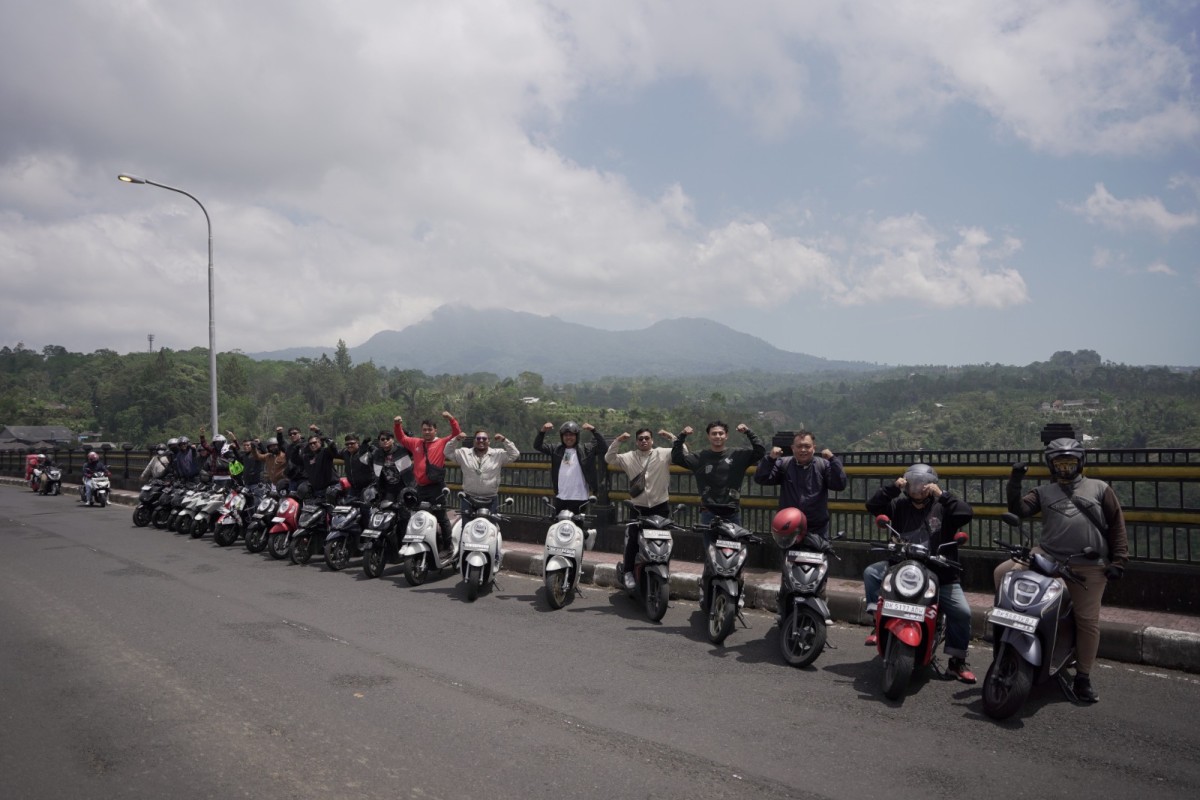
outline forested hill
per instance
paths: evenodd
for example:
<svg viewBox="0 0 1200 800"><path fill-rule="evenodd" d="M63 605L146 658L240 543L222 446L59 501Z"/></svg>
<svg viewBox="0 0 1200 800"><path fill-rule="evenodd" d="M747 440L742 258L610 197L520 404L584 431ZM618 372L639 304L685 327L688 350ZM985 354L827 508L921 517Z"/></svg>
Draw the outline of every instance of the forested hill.
<svg viewBox="0 0 1200 800"><path fill-rule="evenodd" d="M880 369L878 365L856 362L833 361L810 355L781 350L758 338L708 319L688 318L665 320L636 331L607 331L553 317L500 309L479 310L442 306L428 319L399 331L380 331L360 346L348 348L354 362L371 361L382 367L436 366L436 371L454 374L485 372L512 378L523 372L536 372L551 382L569 382L612 376L636 377L649 376L677 377L750 370L786 373L853 372ZM289 360L334 355L330 348L296 348L248 355L259 360Z"/></svg>
<svg viewBox="0 0 1200 800"><path fill-rule="evenodd" d="M332 357L264 362L236 353L218 354L221 429L243 436L266 436L277 426L318 424L330 435L373 433L389 427L395 413L417 420L451 410L466 427L502 432L527 449L542 422L593 422L607 435L642 427L677 429L721 418L732 426L744 421L762 435L805 427L817 432L818 442L839 451L1026 448L1038 446L1038 433L1046 422L1070 422L1095 447L1200 447L1200 371L1107 364L1094 351L1058 352L1047 361L1020 367L987 364L962 367L923 366L882 371L789 375L764 370L672 378L657 376L555 383L530 370L508 378L489 372L432 375L355 361L341 342ZM38 350L0 348L0 426L60 425L110 441L127 441L139 446L183 434L195 437L209 417L208 364L206 349L120 355L107 349L84 355L53 346Z"/></svg>

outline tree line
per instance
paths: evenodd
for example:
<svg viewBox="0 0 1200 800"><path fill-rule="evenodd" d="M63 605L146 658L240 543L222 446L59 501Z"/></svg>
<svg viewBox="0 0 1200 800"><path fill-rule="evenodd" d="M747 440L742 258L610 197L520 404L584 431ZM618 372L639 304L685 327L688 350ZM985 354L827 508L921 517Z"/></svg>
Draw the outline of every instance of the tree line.
<svg viewBox="0 0 1200 800"><path fill-rule="evenodd" d="M510 378L487 373L455 375L354 363L340 340L333 356L291 361L255 361L236 351L218 354L218 390L221 427L242 437L270 435L276 426L317 424L330 435L370 434L389 427L396 413L416 421L450 409L465 426L503 433L527 450L540 424L571 419L595 424L606 436L641 427L676 429L720 418L733 426L744 421L763 436L805 428L816 432L819 443L844 452L908 449L1024 449L1038 446L1038 433L1046 422L1069 422L1099 447L1200 447L1200 371L1105 363L1095 351L1057 352L1047 361L1026 365L916 366L861 373L787 375L753 372L675 379L600 377L592 381L556 384L531 371ZM209 378L207 349L121 354L106 349L83 355L52 344L37 352L20 345L0 349L0 425L60 425L140 447L178 435L195 436L209 418Z"/></svg>

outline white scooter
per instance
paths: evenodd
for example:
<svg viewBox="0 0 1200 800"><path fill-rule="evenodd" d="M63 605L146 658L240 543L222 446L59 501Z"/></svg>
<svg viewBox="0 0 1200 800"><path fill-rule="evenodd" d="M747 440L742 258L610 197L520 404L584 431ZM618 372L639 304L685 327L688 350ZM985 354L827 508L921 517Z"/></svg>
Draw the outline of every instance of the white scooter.
<svg viewBox="0 0 1200 800"><path fill-rule="evenodd" d="M465 584L468 601L473 602L483 588L492 585L501 567L504 552L499 523L504 519L503 515L491 511L492 498L473 497L460 492L459 497L467 504L469 511L461 515L454 526L453 539L461 543L462 556L460 566L460 573ZM513 498L507 498L503 505L513 505Z"/></svg>
<svg viewBox="0 0 1200 800"><path fill-rule="evenodd" d="M578 513L565 510L556 513L548 497L543 500L555 516L546 534L543 562L543 577L548 602L553 609L561 609L574 598L583 564L583 553L594 545L596 534L594 529L583 527L594 523L594 517L582 513L584 507L594 501L591 496Z"/></svg>
<svg viewBox="0 0 1200 800"><path fill-rule="evenodd" d="M92 487L92 501L87 505L98 505L103 508L108 504L110 492L110 481L109 474L106 472L93 475L91 479ZM79 489L81 502L86 500L86 487L81 484Z"/></svg>
<svg viewBox="0 0 1200 800"><path fill-rule="evenodd" d="M409 519L400 551L406 581L412 586L419 586L427 580L430 572L440 572L446 569L457 568L459 563L459 542L460 527L452 527L450 552L441 553L438 549L438 519L431 511L438 507L443 507L450 494L449 489L444 489L438 502L422 501Z"/></svg>

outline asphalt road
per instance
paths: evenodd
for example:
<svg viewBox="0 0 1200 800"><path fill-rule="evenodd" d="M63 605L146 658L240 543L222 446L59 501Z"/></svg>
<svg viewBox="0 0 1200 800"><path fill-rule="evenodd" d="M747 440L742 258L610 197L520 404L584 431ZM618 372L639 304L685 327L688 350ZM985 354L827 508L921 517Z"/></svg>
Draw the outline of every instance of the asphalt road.
<svg viewBox="0 0 1200 800"><path fill-rule="evenodd" d="M694 602L674 601L662 625L649 624L624 595L593 586L564 611L550 611L535 577L503 573L499 587L470 605L452 575L412 589L394 566L379 580L365 580L357 567L335 574L316 564L303 567L131 524L129 508L83 509L68 497L42 498L14 487L0 487L0 784L5 798L489 798L601 798L846 797L933 798L1081 796L1200 797L1200 677L1104 662L1095 679L1102 700L1095 707L1074 707L1052 688L1039 689L1019 718L1000 725L982 716L979 687L934 678L917 681L901 704L886 701L878 690L880 671L873 650L862 646L863 628L838 625L815 668L794 671L778 661L772 617L751 612L723 649L708 644ZM972 663L982 678L986 654L976 649Z"/></svg>

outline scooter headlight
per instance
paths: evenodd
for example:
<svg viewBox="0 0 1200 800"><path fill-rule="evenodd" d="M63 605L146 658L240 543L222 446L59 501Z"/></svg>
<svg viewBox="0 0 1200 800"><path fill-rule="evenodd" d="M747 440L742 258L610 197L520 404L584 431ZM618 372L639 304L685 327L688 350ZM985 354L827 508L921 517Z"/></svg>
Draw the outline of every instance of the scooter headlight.
<svg viewBox="0 0 1200 800"><path fill-rule="evenodd" d="M906 598L914 598L924 586L924 576L921 570L913 564L907 564L900 567L895 573L895 586L897 593Z"/></svg>
<svg viewBox="0 0 1200 800"><path fill-rule="evenodd" d="M485 520L478 519L471 523L470 529L470 533L473 538L478 541L482 541L487 537L488 531L488 526Z"/></svg>
<svg viewBox="0 0 1200 800"><path fill-rule="evenodd" d="M555 529L555 533L559 540L565 543L569 542L574 538L575 528L573 524L569 522L560 522Z"/></svg>

